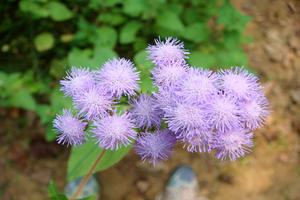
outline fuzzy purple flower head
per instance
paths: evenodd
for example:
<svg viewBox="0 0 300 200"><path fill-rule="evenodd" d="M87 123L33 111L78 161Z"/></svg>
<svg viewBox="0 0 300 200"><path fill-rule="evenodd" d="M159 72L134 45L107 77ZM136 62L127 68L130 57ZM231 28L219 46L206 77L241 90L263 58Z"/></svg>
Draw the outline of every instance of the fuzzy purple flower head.
<svg viewBox="0 0 300 200"><path fill-rule="evenodd" d="M135 122L138 128L145 128L158 127L160 126L163 115L162 110L160 110L159 105L158 107L157 100L152 96L150 96L146 94L141 94L138 99L133 99L131 103L132 107L130 111L131 115Z"/></svg>
<svg viewBox="0 0 300 200"><path fill-rule="evenodd" d="M242 99L251 99L252 97L258 95L256 94L262 90L262 88L258 82L258 78L252 74L242 68L236 67L233 68L220 71L220 88L227 94L235 96L235 98Z"/></svg>
<svg viewBox="0 0 300 200"><path fill-rule="evenodd" d="M206 103L205 110L205 115L208 119L208 123L214 128L219 131L225 131L233 129L240 126L241 125L241 121L240 116L241 112L240 108L237 104L237 99L231 96L223 94L216 94Z"/></svg>
<svg viewBox="0 0 300 200"><path fill-rule="evenodd" d="M75 107L79 110L79 114L85 117L86 119L91 120L103 117L108 115L108 111L112 110L112 104L113 104L111 95L101 88L96 86L93 86L83 92L79 95L77 95L73 98L74 104Z"/></svg>
<svg viewBox="0 0 300 200"><path fill-rule="evenodd" d="M213 137L213 132L211 131L205 131L197 129L192 130L187 132L184 132L179 135L180 141L184 143L184 145L183 147L189 152L193 152L191 153L198 152L200 153L205 152L210 152L211 148L210 147L210 143Z"/></svg>
<svg viewBox="0 0 300 200"><path fill-rule="evenodd" d="M234 129L227 132L220 132L215 134L212 140L211 147L215 149L216 151L216 157L219 159L224 160L226 159L235 160L240 157L242 157L251 152L251 148L253 147L253 133L250 132L245 129Z"/></svg>
<svg viewBox="0 0 300 200"><path fill-rule="evenodd" d="M165 114L165 118L168 124L169 129L174 132L177 133L184 131L189 131L195 129L199 129L206 130L210 127L209 126L207 119L204 112L204 108L198 105L189 104L185 103L178 103L175 107L171 108L168 109Z"/></svg>
<svg viewBox="0 0 300 200"><path fill-rule="evenodd" d="M130 96L135 94L135 93L139 88L138 82L139 80L139 74L131 61L123 58L119 59L113 59L106 62L98 72L96 76L97 81L99 81L99 85L107 90L114 96L118 98L119 98L123 95L125 95Z"/></svg>
<svg viewBox="0 0 300 200"><path fill-rule="evenodd" d="M160 67L155 67L152 71L153 79L155 84L158 88L165 89L175 89L174 87L180 83L179 81L180 81L184 78L187 73L188 67L187 69L187 65L182 62L173 62L175 63L165 65Z"/></svg>
<svg viewBox="0 0 300 200"><path fill-rule="evenodd" d="M153 133L146 133L137 139L135 147L136 153L140 156L143 161L147 161L153 164L154 166L160 161L168 159L171 155L173 151L174 146L176 142L176 139L169 130L163 130L162 131L158 131Z"/></svg>
<svg viewBox="0 0 300 200"><path fill-rule="evenodd" d="M70 71L67 72L67 76L62 80L60 81L62 88L61 86L61 91L63 91L66 96L70 96L72 97L88 89L94 85L95 85L94 75L89 69L85 68L80 68L72 67Z"/></svg>
<svg viewBox="0 0 300 200"><path fill-rule="evenodd" d="M94 126L95 126L92 131L100 147L105 149L116 150L123 146L126 146L130 144L131 140L135 140L137 134L134 129L135 127L133 122L130 117L127 113L121 115L120 116L116 114L110 115L94 122Z"/></svg>
<svg viewBox="0 0 300 200"><path fill-rule="evenodd" d="M155 40L155 45L149 45L147 49L148 55L149 53L149 58L155 65L159 66L163 66L176 62L186 62L185 59L186 59L189 52L187 52L184 48L184 47L183 43L178 40L170 37L165 39L165 41L158 39Z"/></svg>
<svg viewBox="0 0 300 200"><path fill-rule="evenodd" d="M217 93L217 90L216 83L218 80L218 76L213 72L208 70L204 70L196 68L191 68L190 67L188 75L184 78L186 79L182 79L181 84L179 95L184 97L184 99L188 102L195 103L199 103L206 102L212 95Z"/></svg>
<svg viewBox="0 0 300 200"><path fill-rule="evenodd" d="M74 146L83 144L83 143L85 139L85 133L84 131L87 125L87 123L73 116L70 110L63 110L63 114L61 115L57 115L53 123L54 123L54 127L57 131L58 132L58 136L57 141L59 144L74 145Z"/></svg>

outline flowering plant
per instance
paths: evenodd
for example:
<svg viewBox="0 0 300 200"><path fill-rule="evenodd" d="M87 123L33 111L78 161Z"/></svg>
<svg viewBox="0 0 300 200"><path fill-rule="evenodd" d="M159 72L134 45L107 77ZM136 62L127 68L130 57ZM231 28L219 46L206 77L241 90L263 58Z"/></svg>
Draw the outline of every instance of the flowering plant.
<svg viewBox="0 0 300 200"><path fill-rule="evenodd" d="M189 53L184 47L183 43L173 38L167 38L163 40L157 39L154 44L147 47L148 57L155 65L152 71L153 82L157 89L153 94L141 94L139 90L139 73L131 61L123 58L116 58L108 61L98 70L92 71L86 68L72 68L61 82L61 91L67 96L71 97L74 105L74 110L65 109L61 114L57 115L54 121L54 126L58 133L57 141L61 144L76 146L82 145L87 141L94 141L102 150L97 159L87 175L82 181L72 199L76 199L81 192L82 188L95 169L96 165L100 162L106 151L114 151L133 144L136 151L143 161L147 161L154 165L163 160L167 160L171 156L175 143L180 143L189 152L215 152L216 158L223 160L227 159L234 160L245 155L250 152L253 145L253 131L258 127L262 126L268 114L268 102L263 93L263 89L256 76L250 73L243 68L238 67L217 71L213 71L189 66L186 61Z"/></svg>

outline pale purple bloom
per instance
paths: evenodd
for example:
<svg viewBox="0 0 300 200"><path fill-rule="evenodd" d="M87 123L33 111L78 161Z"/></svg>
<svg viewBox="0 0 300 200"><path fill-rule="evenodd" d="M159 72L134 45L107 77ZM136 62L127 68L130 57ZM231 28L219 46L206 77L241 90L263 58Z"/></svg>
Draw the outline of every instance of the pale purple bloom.
<svg viewBox="0 0 300 200"><path fill-rule="evenodd" d="M131 115L135 122L138 128L149 128L153 127L153 126L157 128L160 127L161 120L163 116L162 110L160 109L158 104L155 98L146 94L141 94L138 99L133 99L131 103L132 107L130 111Z"/></svg>
<svg viewBox="0 0 300 200"><path fill-rule="evenodd" d="M139 137L136 142L135 149L138 155L140 156L143 161L147 161L155 165L160 161L167 160L171 155L173 151L174 146L176 143L176 138L172 134L171 132L167 130L162 130L164 131L157 131L153 133L146 133Z"/></svg>
<svg viewBox="0 0 300 200"><path fill-rule="evenodd" d="M202 106L185 103L179 103L173 108L171 107L170 109L166 110L165 114L165 118L168 123L168 126L170 130L176 132L174 133L178 133L184 131L189 131L195 129L207 130L209 127L209 125L205 115L204 109Z"/></svg>
<svg viewBox="0 0 300 200"><path fill-rule="evenodd" d="M79 110L79 114L84 116L87 120L92 120L106 116L109 113L107 112L113 109L111 107L113 103L111 96L105 91L99 87L95 86L94 86L84 91L79 95L77 95L73 98L74 104L74 106Z"/></svg>
<svg viewBox="0 0 300 200"><path fill-rule="evenodd" d="M80 94L81 92L86 90L92 86L95 85L94 74L89 69L85 68L80 68L72 67L70 71L67 72L67 76L62 80L60 81L61 87L61 91L63 91L66 96L70 96L72 97L76 95L76 94Z"/></svg>
<svg viewBox="0 0 300 200"><path fill-rule="evenodd" d="M210 144L213 134L213 132L211 131L205 131L197 129L196 129L185 132L184 132L180 134L179 138L184 144L183 148L184 147L188 152L200 152L198 153L206 152L210 152Z"/></svg>
<svg viewBox="0 0 300 200"><path fill-rule="evenodd" d="M205 111L205 115L208 119L209 120L209 124L213 126L216 129L223 132L230 129L235 128L240 126L241 122L240 116L241 112L240 108L237 104L237 99L231 96L223 94L218 94L213 96L206 102Z"/></svg>
<svg viewBox="0 0 300 200"><path fill-rule="evenodd" d="M167 89L174 89L171 87L173 87L179 84L181 82L179 82L187 73L188 68L186 67L188 66L181 62L175 62L173 63L158 67L154 67L154 68L152 71L153 79L156 86L160 88Z"/></svg>
<svg viewBox="0 0 300 200"><path fill-rule="evenodd" d="M120 116L115 113L115 114L105 117L94 122L94 126L95 126L92 130L92 132L98 143L100 147L105 149L116 150L123 146L128 146L131 142L131 141L136 139L137 134L134 128L136 128L133 122L128 113L125 113L121 115Z"/></svg>
<svg viewBox="0 0 300 200"><path fill-rule="evenodd" d="M183 80L182 81L179 94L187 101L193 103L201 103L206 101L209 100L210 96L217 93L216 83L218 79L218 77L214 72L207 70L200 69L194 68L190 68L189 72L185 79Z"/></svg>
<svg viewBox="0 0 300 200"><path fill-rule="evenodd" d="M244 123L245 123L246 127L252 130L253 130L263 125L267 116L269 115L269 106L268 101L265 96L259 95L250 100L246 101L240 103L241 113L241 118Z"/></svg>
<svg viewBox="0 0 300 200"><path fill-rule="evenodd" d="M149 45L147 49L148 55L149 53L149 58L152 62L158 66L163 66L176 62L185 62L185 58L186 59L189 52L184 49L184 44L178 40L170 37L165 39L165 41L158 39L155 40L155 45Z"/></svg>
<svg viewBox="0 0 300 200"><path fill-rule="evenodd" d="M235 98L242 99L247 99L251 98L256 95L256 93L262 90L262 88L258 82L258 78L244 69L239 67L234 67L234 68L223 70L220 73L220 87L226 94L235 96Z"/></svg>
<svg viewBox="0 0 300 200"><path fill-rule="evenodd" d="M253 133L252 133L245 129L234 129L226 132L220 132L216 133L212 140L211 147L212 148L216 150L216 157L219 159L224 160L228 158L231 160L235 160L240 157L242 157L251 152L251 150L253 146Z"/></svg>
<svg viewBox="0 0 300 200"><path fill-rule="evenodd" d="M131 61L123 58L116 59L116 58L106 62L102 67L97 73L96 77L99 82L99 85L107 90L114 96L118 98L119 98L123 95L128 95L126 96L134 95L136 90L140 89L139 88L138 81L139 83L139 74Z"/></svg>
<svg viewBox="0 0 300 200"><path fill-rule="evenodd" d="M58 143L61 144L72 145L76 146L77 145L81 145L85 140L85 134L84 130L88 123L84 122L76 117L73 116L70 110L63 110L63 114L61 115L56 115L56 117L53 122L54 126L58 133L57 140Z"/></svg>
<svg viewBox="0 0 300 200"><path fill-rule="evenodd" d="M163 89L159 89L158 93L155 93L153 94L157 101L157 103L160 109L164 111L171 109L177 105L178 103L183 101L181 97L180 97L171 90L166 89L166 90Z"/></svg>

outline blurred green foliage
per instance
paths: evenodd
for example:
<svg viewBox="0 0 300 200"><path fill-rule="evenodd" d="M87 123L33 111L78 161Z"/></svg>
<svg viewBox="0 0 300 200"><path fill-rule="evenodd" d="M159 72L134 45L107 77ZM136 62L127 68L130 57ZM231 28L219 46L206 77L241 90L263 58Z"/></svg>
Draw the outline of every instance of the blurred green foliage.
<svg viewBox="0 0 300 200"><path fill-rule="evenodd" d="M70 66L83 66L95 69L108 59L117 56L132 58L141 72L141 90L145 92L153 90L150 77L151 63L146 60L146 54L144 50L148 43L153 43L153 38L171 36L184 40L186 46L191 52L189 61L191 65L212 68L247 64L247 58L241 48L241 44L250 40L242 34L249 17L241 14L226 0L90 0L68 0L64 1L44 0L8 0L0 3L0 12L1 20L0 31L1 35L0 46L1 57L0 64L0 106L9 107L17 107L37 112L42 122L47 128L47 139L52 140L55 136L52 130L52 122L54 115L64 107L70 106L70 100L63 98L58 88L58 83Z"/></svg>

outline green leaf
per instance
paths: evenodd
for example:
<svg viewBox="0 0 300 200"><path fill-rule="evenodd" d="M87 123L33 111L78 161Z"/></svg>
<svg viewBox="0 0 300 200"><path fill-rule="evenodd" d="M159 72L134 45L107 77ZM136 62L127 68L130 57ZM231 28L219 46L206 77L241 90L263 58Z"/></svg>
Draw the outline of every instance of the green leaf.
<svg viewBox="0 0 300 200"><path fill-rule="evenodd" d="M184 26L178 15L176 13L169 10L167 10L163 12L160 12L156 19L156 24L160 27L168 29L172 31L178 32L182 32L184 30Z"/></svg>
<svg viewBox="0 0 300 200"><path fill-rule="evenodd" d="M32 17L41 18L49 16L49 14L48 10L37 2L27 0L23 0L19 2L19 6L21 11L32 14L34 16Z"/></svg>
<svg viewBox="0 0 300 200"><path fill-rule="evenodd" d="M235 66L240 66L247 65L248 61L247 55L242 51L244 50L237 48L239 49L221 50L215 53L218 62L217 65L220 66L226 67Z"/></svg>
<svg viewBox="0 0 300 200"><path fill-rule="evenodd" d="M226 1L224 5L221 8L220 13L217 20L218 24L220 24L224 25L224 28L230 30L236 30L240 32L241 32L244 30L245 26L249 21L251 19L249 16L245 15L243 15L236 9L229 3L231 2Z"/></svg>
<svg viewBox="0 0 300 200"><path fill-rule="evenodd" d="M70 157L68 161L68 166L67 177L68 181L71 181L79 177L86 175L93 164L102 151L102 149L93 141L88 141L88 142L78 147L73 147L71 153ZM127 147L123 147L115 151L107 150L105 154L100 162L97 166L95 172L104 170L112 166L121 160L130 150L132 146L130 145Z"/></svg>
<svg viewBox="0 0 300 200"><path fill-rule="evenodd" d="M97 37L95 41L94 42L95 46L100 46L105 47L114 48L117 41L117 31L111 27L107 26L103 26L97 29L96 30Z"/></svg>
<svg viewBox="0 0 300 200"><path fill-rule="evenodd" d="M81 66L88 67L92 69L96 69L97 68L102 64L109 59L117 56L117 54L111 49L106 47L96 46L93 52L91 49L86 49L82 50L77 48L72 49L68 56L68 61L70 65L75 66Z"/></svg>
<svg viewBox="0 0 300 200"><path fill-rule="evenodd" d="M141 92L151 92L155 91L155 87L153 85L151 77L150 71L153 67L153 65L147 58L147 54L145 50L139 52L134 56L134 60L140 73L140 79L141 77L140 84Z"/></svg>
<svg viewBox="0 0 300 200"><path fill-rule="evenodd" d="M111 26L116 26L121 24L127 19L124 16L118 13L112 13L108 12L110 13L103 13L99 14L99 17L98 15L97 20L103 23L113 25Z"/></svg>
<svg viewBox="0 0 300 200"><path fill-rule="evenodd" d="M207 40L209 37L210 31L206 24L202 23L194 23L186 27L185 31L182 32L182 35L184 38L194 42L201 42Z"/></svg>
<svg viewBox="0 0 300 200"><path fill-rule="evenodd" d="M136 39L136 35L139 30L142 26L142 24L136 21L133 21L129 22L123 26L120 32L120 43L122 44L126 44L131 43Z"/></svg>
<svg viewBox="0 0 300 200"><path fill-rule="evenodd" d="M214 56L212 54L201 52L192 52L189 57L189 62L191 65L200 67L209 68L215 65L216 60Z"/></svg>
<svg viewBox="0 0 300 200"><path fill-rule="evenodd" d="M90 49L82 49L84 50L77 48L72 48L68 55L68 61L69 65L74 66L80 66L89 67L86 65L90 64L90 60L91 60L93 55L93 51Z"/></svg>
<svg viewBox="0 0 300 200"><path fill-rule="evenodd" d="M57 188L57 187L53 181L50 181L49 185L48 186L48 194L50 199L53 200L68 200L66 196L58 191Z"/></svg>
<svg viewBox="0 0 300 200"><path fill-rule="evenodd" d="M99 67L105 62L109 59L114 58L118 56L116 52L109 48L98 46L97 46L94 51L94 56L93 61L96 65L97 69Z"/></svg>
<svg viewBox="0 0 300 200"><path fill-rule="evenodd" d="M39 50L40 52L48 50L52 48L54 44L54 38L52 34L48 32L43 32L45 33L42 33L35 37L34 42L35 46L38 52Z"/></svg>
<svg viewBox="0 0 300 200"><path fill-rule="evenodd" d="M10 105L16 107L34 111L36 108L36 104L35 100L30 92L26 90L21 90L17 92L9 99L9 101Z"/></svg>
<svg viewBox="0 0 300 200"><path fill-rule="evenodd" d="M69 98L65 97L61 91L60 91L58 87L54 89L53 90L50 96L51 112L52 116L54 117L55 114L59 112L64 108L70 108L72 107L72 103L71 98Z"/></svg>
<svg viewBox="0 0 300 200"><path fill-rule="evenodd" d="M146 10L147 10L147 6L146 1L140 0L124 0L123 4L124 8L123 9L124 13L128 14L129 16L136 17L138 16Z"/></svg>
<svg viewBox="0 0 300 200"><path fill-rule="evenodd" d="M48 11L49 10L50 17L55 21L64 21L69 19L73 17L73 12L67 8L64 4L58 1L52 1L47 4Z"/></svg>

